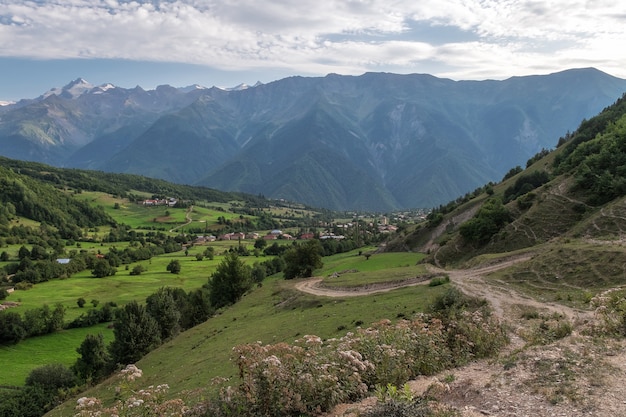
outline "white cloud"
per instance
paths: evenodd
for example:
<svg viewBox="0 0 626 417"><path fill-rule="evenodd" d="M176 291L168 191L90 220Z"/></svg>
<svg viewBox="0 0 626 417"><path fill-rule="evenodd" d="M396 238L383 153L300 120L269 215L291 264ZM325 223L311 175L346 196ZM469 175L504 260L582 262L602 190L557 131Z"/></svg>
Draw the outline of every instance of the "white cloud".
<svg viewBox="0 0 626 417"><path fill-rule="evenodd" d="M424 68L437 75L459 78L496 78L592 65L626 79L626 47L626 3L600 0L519 1L515 0L326 0L171 0L137 1L107 0L0 0L0 56L46 59L69 58L107 58L194 63L224 69L280 68L297 74L360 73L367 71L424 72ZM423 29L429 26L456 29L458 34L467 33L468 39L436 42L424 35L413 31L415 22Z"/></svg>

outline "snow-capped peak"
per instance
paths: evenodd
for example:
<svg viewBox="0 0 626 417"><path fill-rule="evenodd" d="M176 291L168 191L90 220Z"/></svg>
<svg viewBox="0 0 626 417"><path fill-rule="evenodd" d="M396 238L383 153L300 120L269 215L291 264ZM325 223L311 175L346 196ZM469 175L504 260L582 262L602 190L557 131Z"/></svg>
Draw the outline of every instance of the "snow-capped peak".
<svg viewBox="0 0 626 417"><path fill-rule="evenodd" d="M80 96L86 92L91 90L95 87L82 78L78 78L67 85L63 88L63 92L67 92L71 98L76 98Z"/></svg>
<svg viewBox="0 0 626 417"><path fill-rule="evenodd" d="M196 90L204 90L208 88L198 84L193 84L185 87L179 87L178 90L184 93L187 93Z"/></svg>
<svg viewBox="0 0 626 417"><path fill-rule="evenodd" d="M79 97L83 94L93 89L94 86L82 78L78 78L61 88L54 88L43 94L43 98L47 98L51 95L55 95L73 99Z"/></svg>
<svg viewBox="0 0 626 417"><path fill-rule="evenodd" d="M245 90L247 89L256 87L263 84L259 81L256 82L253 87L245 83L242 83L234 87L226 88L228 87L216 87L222 90L229 91L238 91Z"/></svg>
<svg viewBox="0 0 626 417"><path fill-rule="evenodd" d="M1 101L0 99L0 106L6 106L11 105L16 103L12 101Z"/></svg>

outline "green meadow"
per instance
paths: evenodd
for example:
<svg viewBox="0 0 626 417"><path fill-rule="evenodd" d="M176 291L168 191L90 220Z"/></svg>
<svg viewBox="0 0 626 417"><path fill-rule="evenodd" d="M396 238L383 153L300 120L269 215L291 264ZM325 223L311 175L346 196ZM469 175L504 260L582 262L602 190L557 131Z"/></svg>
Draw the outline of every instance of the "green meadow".
<svg viewBox="0 0 626 417"><path fill-rule="evenodd" d="M233 223L241 222L247 219L253 219L253 216L241 215L229 210L240 202L222 203L213 203L199 202L188 208L180 208L165 206L150 206L141 204L100 192L83 192L75 195L75 198L88 202L93 205L100 207L120 224L124 224L134 229L149 230L153 229L167 231L185 232L191 230L204 229L208 232L216 232L225 227L219 223L218 218L222 218Z"/></svg>
<svg viewBox="0 0 626 417"><path fill-rule="evenodd" d="M187 255L182 251L161 255L146 261L129 264L127 270L125 265L118 267L115 275L98 279L91 275L91 271L87 270L78 273L67 279L55 280L40 283L27 290L17 290L6 300L20 302L20 306L12 310L22 313L27 310L39 307L46 303L51 306L62 304L66 309L65 318L70 321L85 312L85 308L78 308L77 299L83 297L88 303L94 299L102 303L112 301L122 305L133 300L142 301L162 287L169 286L182 288L186 291L199 288L205 283L223 258L221 254L230 248L223 242L216 246L216 256L212 261L206 258L198 262L195 255L204 251L207 246L195 246L190 248ZM171 260L178 260L181 265L181 273L173 274L167 271L167 266ZM241 257L248 264L268 259L264 257ZM139 275L129 275L135 265L142 265L145 271Z"/></svg>
<svg viewBox="0 0 626 417"><path fill-rule="evenodd" d="M266 279L261 287L256 287L238 303L222 310L207 322L188 330L149 354L136 364L145 372L140 382L140 387L165 383L171 386L170 397L179 397L199 389L206 390L205 395L220 388L211 384L212 379L218 377L230 378L229 384L237 384L237 370L231 360L232 348L237 345L259 341L263 343L291 342L308 334L315 334L324 339L339 337L358 327L366 327L375 322L385 319L397 320L401 318L409 318L425 309L435 297L445 291L448 285L435 287L421 286L407 287L384 293L359 297L334 298L313 296L299 292L294 287L297 280L286 281L279 274ZM340 268L344 265L364 269L369 268L373 257L369 261L355 252L324 258L324 263ZM389 267L389 272L419 258L416 254L408 258L399 257L395 254L380 254L380 264L397 265ZM112 382L107 382L82 394L112 400ZM71 414L70 403L50 414L57 416ZM175 360L184 357L184 361Z"/></svg>
<svg viewBox="0 0 626 417"><path fill-rule="evenodd" d="M23 341L16 345L0 345L0 385L19 386L23 385L27 376L33 369L47 364L60 363L69 366L73 365L79 355L76 350L87 335L102 333L107 344L113 340L113 331L107 327L106 323L88 328L65 330L49 335L30 338Z"/></svg>
<svg viewBox="0 0 626 417"><path fill-rule="evenodd" d="M237 304L224 309L205 323L187 331L142 360L147 383L169 383L176 387L174 393L206 385L208 380L216 376L233 377L235 371L229 360L231 348L237 344L254 342L258 340L268 343L293 340L305 334L316 334L323 338L338 337L359 326L365 326L382 319L408 317L422 310L443 288L422 286L395 290L388 293L354 298L332 298L307 295L294 289L295 280L287 281L278 274L266 279L261 287L256 287ZM204 284L221 260L221 255L212 260L197 261L194 254L204 251L204 245L190 248L188 257L182 252L163 255L143 263L148 271L133 277L122 267L115 276L104 278L92 278L88 271L64 280L56 280L38 284L27 290L14 292L8 299L20 300L22 305L14 310L19 312L46 304L62 303L66 308L66 322L91 309L90 301L95 298L101 303L113 301L120 305L133 300L142 301L162 286L176 286L189 290L198 288ZM66 331L27 340L0 350L0 369L11 368L11 372L1 379L8 385L22 385L29 371L42 364L60 362L70 366L76 359L75 350L87 334L103 331L111 341L111 331L102 326ZM386 274L414 273L414 269L409 270L421 257L416 254L376 254L368 259L355 251L323 258L325 266L319 272L325 275L337 270L356 269L363 271L377 271L382 281L386 280ZM178 259L182 266L180 274L171 274L164 269L171 259ZM179 362L171 359L183 355L192 361L181 370ZM248 256L240 258L249 264L268 258ZM216 254L228 249L227 242L218 242ZM79 308L76 302L80 296L88 300L85 308ZM36 357L29 352L38 351ZM40 349L44 345L50 349Z"/></svg>

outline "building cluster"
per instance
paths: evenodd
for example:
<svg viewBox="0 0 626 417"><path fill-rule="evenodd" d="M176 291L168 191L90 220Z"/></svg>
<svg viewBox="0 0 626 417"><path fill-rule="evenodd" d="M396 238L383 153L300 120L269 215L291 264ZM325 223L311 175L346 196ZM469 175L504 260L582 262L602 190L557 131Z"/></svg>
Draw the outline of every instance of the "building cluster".
<svg viewBox="0 0 626 417"><path fill-rule="evenodd" d="M173 207L178 203L177 199L173 198L166 198L162 199L147 199L142 201L143 206L166 206Z"/></svg>

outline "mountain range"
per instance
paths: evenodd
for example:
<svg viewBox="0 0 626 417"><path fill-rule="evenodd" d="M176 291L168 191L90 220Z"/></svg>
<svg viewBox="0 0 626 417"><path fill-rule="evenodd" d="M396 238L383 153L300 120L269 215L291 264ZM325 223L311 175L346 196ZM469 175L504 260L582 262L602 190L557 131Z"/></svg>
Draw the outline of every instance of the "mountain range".
<svg viewBox="0 0 626 417"><path fill-rule="evenodd" d="M367 73L360 76L292 77L269 83L230 89L160 86L153 90L127 89L111 85L93 86L81 78L36 98L0 106L0 154L11 158L42 162L57 166L137 174L176 182L287 199L337 210L368 210L383 211L440 205L491 181L499 181L512 166L522 165L539 150L554 147L560 137L609 105L626 91L626 81L588 67L539 76L514 77L501 81L456 81L420 74Z"/></svg>

